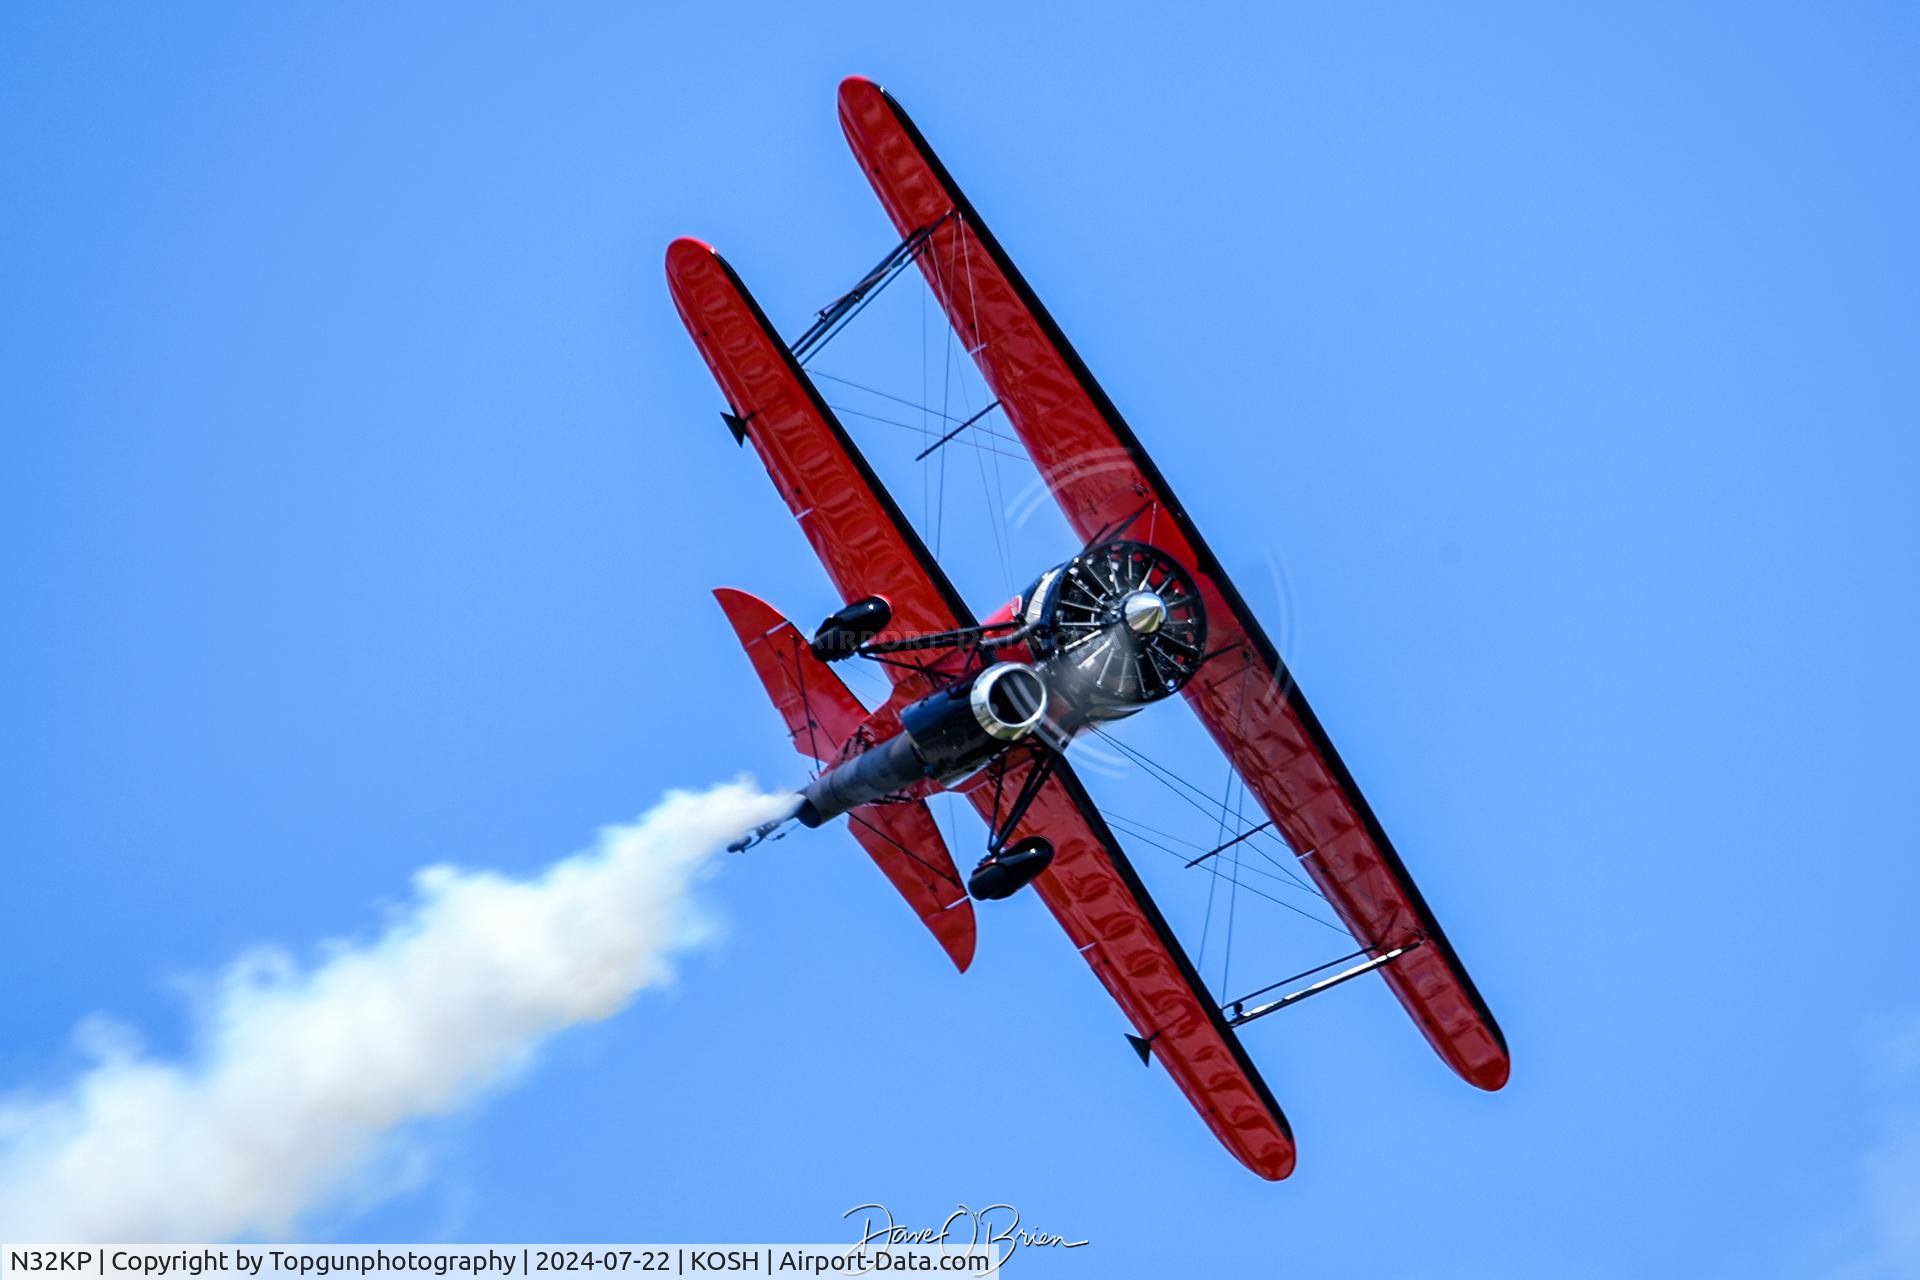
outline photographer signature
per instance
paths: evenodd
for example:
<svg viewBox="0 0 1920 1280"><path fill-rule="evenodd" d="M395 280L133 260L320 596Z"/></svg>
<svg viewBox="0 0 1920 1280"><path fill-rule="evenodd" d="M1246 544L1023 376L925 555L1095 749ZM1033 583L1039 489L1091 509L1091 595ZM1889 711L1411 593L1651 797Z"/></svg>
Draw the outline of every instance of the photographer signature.
<svg viewBox="0 0 1920 1280"><path fill-rule="evenodd" d="M865 1213L857 1246L934 1245L985 1246L1000 1250L996 1265L1002 1265L1023 1247L1078 1248L1090 1243L1086 1240L1069 1240L1058 1234L1024 1227L1019 1209L1001 1202L975 1210L962 1203L937 1226L911 1228L898 1223L886 1206L874 1202L854 1206L841 1215L846 1218Z"/></svg>

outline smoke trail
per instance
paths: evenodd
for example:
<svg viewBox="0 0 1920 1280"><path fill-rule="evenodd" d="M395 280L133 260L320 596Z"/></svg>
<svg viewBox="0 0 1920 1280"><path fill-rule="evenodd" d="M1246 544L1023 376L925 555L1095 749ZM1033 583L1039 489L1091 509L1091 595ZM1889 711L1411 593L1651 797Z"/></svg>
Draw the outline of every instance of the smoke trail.
<svg viewBox="0 0 1920 1280"><path fill-rule="evenodd" d="M321 1204L377 1150L383 1137L410 1120L445 1112L502 1080L548 1036L570 1025L608 1017L639 990L669 977L671 956L704 934L688 890L713 852L758 823L780 816L791 803L736 783L698 794L674 792L634 824L603 828L592 848L554 864L531 881L435 866L416 873L414 900L375 942L338 949L310 968L273 953L245 958L222 976L204 1045L190 1062L174 1063L121 1054L90 1068L57 1097L0 1103L0 1240L216 1240L243 1233L283 1238L302 1210Z"/></svg>

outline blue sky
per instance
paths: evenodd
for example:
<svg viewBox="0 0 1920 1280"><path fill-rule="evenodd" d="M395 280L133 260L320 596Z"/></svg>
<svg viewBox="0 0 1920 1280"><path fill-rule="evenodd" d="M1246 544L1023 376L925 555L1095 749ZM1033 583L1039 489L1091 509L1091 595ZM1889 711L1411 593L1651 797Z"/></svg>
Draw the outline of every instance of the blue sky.
<svg viewBox="0 0 1920 1280"><path fill-rule="evenodd" d="M809 623L833 601L761 469L718 425L719 397L667 301L659 258L676 233L714 241L790 331L888 248L889 226L845 152L832 102L841 75L867 73L899 95L1115 398L1274 633L1508 1033L1514 1081L1498 1096L1460 1085L1371 980L1247 1031L1299 1138L1300 1172L1277 1187L1248 1176L1120 1039L1123 1024L1036 901L982 910L980 960L958 978L842 832L816 833L732 862L707 893L728 934L625 1016L559 1038L515 1089L407 1136L422 1162L402 1193L314 1218L309 1234L342 1239L840 1239L842 1210L874 1199L915 1220L998 1199L1092 1247L1032 1270L1149 1275L1162 1260L1233 1274L1910 1274L1920 1268L1920 986L1906 940L1913 910L1916 349L1915 17L1899 7L1649 6L1550 15L1533 8L768 7L155 9L14 4L0 16L0 442L1 845L9 904L0 1089L56 1089L83 1062L72 1029L96 1011L133 1026L156 1054L189 1052L193 986L248 946L367 934L423 862L531 872L675 786L804 776L706 589L740 585ZM980 455L952 455L942 552L977 607L1072 547L1050 512L1018 525L1005 560L987 536ZM942 357L908 281L819 367L913 394ZM1242 913L1235 971L1340 949L1288 912ZM1222 768L1174 706L1128 732L1198 779ZM854 424L913 512L921 511L910 437ZM1166 806L1141 776L1089 767L1104 804L1151 817ZM1164 883L1182 931L1201 926L1192 884Z"/></svg>

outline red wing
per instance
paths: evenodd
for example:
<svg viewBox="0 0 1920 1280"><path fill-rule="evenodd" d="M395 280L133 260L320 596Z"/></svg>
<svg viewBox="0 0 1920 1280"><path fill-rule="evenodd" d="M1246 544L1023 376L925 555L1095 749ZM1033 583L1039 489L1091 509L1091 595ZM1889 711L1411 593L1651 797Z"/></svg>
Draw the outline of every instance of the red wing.
<svg viewBox="0 0 1920 1280"><path fill-rule="evenodd" d="M708 244L683 237L669 245L666 270L676 306L753 445L844 600L883 595L893 608L892 625L882 637L953 630L970 612L927 553L920 540L727 263ZM897 683L917 674L903 667L888 666Z"/></svg>
<svg viewBox="0 0 1920 1280"><path fill-rule="evenodd" d="M1110 831L1063 758L1016 829L1015 836L1043 836L1054 844L1055 858L1033 885L1159 1060L1222 1143L1248 1168L1271 1181L1285 1178L1295 1166L1295 1149L1289 1124ZM997 825L996 786L977 778L967 793L990 827ZM1031 763L1011 768L1002 782L1002 795L1015 794Z"/></svg>
<svg viewBox="0 0 1920 1280"><path fill-rule="evenodd" d="M851 147L902 237L939 222L919 260L930 284L1074 528L1087 540L1116 529L1169 551L1192 571L1204 595L1215 654L1185 690L1187 698L1358 939L1378 952L1420 937L1428 943L1382 970L1386 980L1443 1059L1475 1086L1496 1090L1508 1079L1510 1060L1504 1037L1357 786L1275 650L1134 435L904 112L878 86L855 77L841 85L840 116Z"/></svg>

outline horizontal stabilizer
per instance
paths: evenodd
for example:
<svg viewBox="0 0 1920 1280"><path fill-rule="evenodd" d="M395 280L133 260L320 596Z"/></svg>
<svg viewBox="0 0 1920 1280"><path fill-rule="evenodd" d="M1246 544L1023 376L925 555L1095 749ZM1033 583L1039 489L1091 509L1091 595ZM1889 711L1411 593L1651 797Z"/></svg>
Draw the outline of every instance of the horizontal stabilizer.
<svg viewBox="0 0 1920 1280"><path fill-rule="evenodd" d="M968 969L975 949L976 929L972 905L953 859L926 802L919 800L865 806L849 813L850 830L903 897L911 904L960 971Z"/></svg>
<svg viewBox="0 0 1920 1280"><path fill-rule="evenodd" d="M815 657L799 631L768 604L743 591L720 587L714 592L776 707L783 716L798 751L824 764L834 763L868 718L868 712L832 669ZM924 801L865 806L848 814L853 834L962 972L969 966L975 949L975 920L964 882Z"/></svg>

